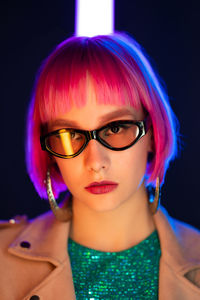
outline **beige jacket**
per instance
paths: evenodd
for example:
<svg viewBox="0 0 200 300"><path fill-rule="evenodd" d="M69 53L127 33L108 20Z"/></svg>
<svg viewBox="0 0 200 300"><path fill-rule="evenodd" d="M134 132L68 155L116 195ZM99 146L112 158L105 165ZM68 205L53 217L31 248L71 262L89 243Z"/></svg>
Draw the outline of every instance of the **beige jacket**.
<svg viewBox="0 0 200 300"><path fill-rule="evenodd" d="M75 299L75 295L69 258L67 251L67 242L70 223L62 223L57 221L50 211L30 222L22 217L14 221L0 223L0 300L71 300ZM164 209L160 208L154 217L154 219L158 232L161 245L161 253L159 276L159 300L200 300L200 233L196 230L181 223L169 217Z"/></svg>

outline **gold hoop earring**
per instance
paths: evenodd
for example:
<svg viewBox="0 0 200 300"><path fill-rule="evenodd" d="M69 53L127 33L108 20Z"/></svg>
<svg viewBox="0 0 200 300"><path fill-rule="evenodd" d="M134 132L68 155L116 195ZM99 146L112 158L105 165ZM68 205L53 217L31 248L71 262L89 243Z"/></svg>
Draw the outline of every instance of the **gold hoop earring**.
<svg viewBox="0 0 200 300"><path fill-rule="evenodd" d="M160 181L158 176L156 179L155 195L154 196L153 202L150 195L149 198L149 207L152 214L152 215L156 213L158 209L160 200Z"/></svg>
<svg viewBox="0 0 200 300"><path fill-rule="evenodd" d="M70 220L72 216L72 212L70 208L69 210L69 207L65 208L67 207L63 208L59 207L55 199L52 189L50 174L50 172L48 169L47 173L46 182L46 186L48 198L50 206L51 209L57 220L61 221L62 222L66 222Z"/></svg>

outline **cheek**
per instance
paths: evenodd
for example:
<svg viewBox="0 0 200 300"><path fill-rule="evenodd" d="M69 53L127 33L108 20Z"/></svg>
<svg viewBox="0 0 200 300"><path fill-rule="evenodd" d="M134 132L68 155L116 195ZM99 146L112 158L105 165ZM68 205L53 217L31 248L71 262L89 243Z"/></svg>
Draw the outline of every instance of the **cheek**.
<svg viewBox="0 0 200 300"><path fill-rule="evenodd" d="M56 158L56 162L61 174L64 181L68 188L69 188L75 184L77 185L77 181L80 177L79 168L79 164L76 163L76 159L71 159L67 160L58 158Z"/></svg>
<svg viewBox="0 0 200 300"><path fill-rule="evenodd" d="M138 142L139 143L129 149L125 150L118 158L115 163L117 167L119 175L126 176L127 181L128 180L135 180L140 182L141 180L144 176L146 172L147 162L148 152L146 147L142 143ZM140 146L142 145L143 147Z"/></svg>

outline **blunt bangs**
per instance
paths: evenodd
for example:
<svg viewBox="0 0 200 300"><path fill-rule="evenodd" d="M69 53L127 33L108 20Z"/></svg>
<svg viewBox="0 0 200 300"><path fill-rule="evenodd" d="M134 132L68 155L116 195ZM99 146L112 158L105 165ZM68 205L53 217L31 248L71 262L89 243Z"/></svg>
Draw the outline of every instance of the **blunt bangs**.
<svg viewBox="0 0 200 300"><path fill-rule="evenodd" d="M176 119L170 107L167 96L160 84L154 72L145 56L140 46L131 38L124 34L115 33L115 34L104 36L98 36L90 38L86 37L73 37L60 44L46 60L43 64L37 78L30 106L28 111L27 126L26 155L26 160L28 172L39 194L43 198L47 198L45 183L47 168L50 168L53 190L56 198L60 192L67 189L56 166L52 164L52 160L47 153L41 150L40 143L40 136L44 126L48 122L54 119L59 115L69 111L72 106L82 107L86 104L89 81L93 85L97 100L99 104L130 105L137 109L141 107L150 115L152 122L152 128L154 140L154 155L152 160L148 163L146 175L146 185L155 185L156 177L159 176L162 185L164 181L164 176L170 161L175 157L177 147L176 142Z"/></svg>

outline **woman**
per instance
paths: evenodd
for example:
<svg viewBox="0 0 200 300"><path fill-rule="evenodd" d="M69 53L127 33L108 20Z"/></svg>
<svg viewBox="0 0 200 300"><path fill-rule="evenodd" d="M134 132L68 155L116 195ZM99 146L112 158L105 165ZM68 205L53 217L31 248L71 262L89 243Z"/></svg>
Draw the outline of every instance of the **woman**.
<svg viewBox="0 0 200 300"><path fill-rule="evenodd" d="M86 37L73 37L61 43L42 65L36 83L28 114L27 131L26 157L28 172L40 196L49 199L52 211L30 222L21 218L2 224L1 237L2 242L1 263L2 272L6 271L0 282L1 299L49 299L174 299L200 299L200 241L198 231L170 218L164 208L159 207L159 186L163 184L165 173L170 162L176 156L177 140L176 119L169 105L167 97L148 61L138 44L126 35L116 33L108 36ZM60 208L55 201L64 190L69 190ZM7 289L11 281L11 289Z"/></svg>

